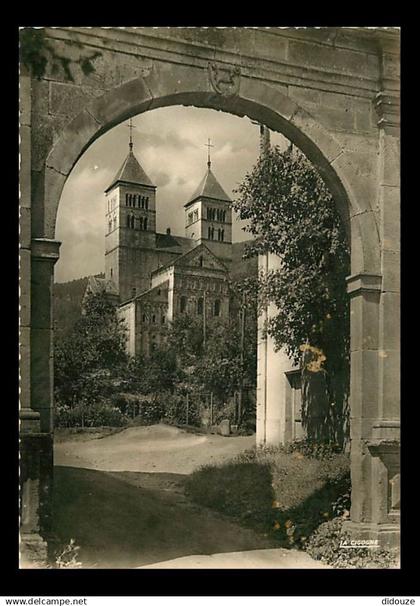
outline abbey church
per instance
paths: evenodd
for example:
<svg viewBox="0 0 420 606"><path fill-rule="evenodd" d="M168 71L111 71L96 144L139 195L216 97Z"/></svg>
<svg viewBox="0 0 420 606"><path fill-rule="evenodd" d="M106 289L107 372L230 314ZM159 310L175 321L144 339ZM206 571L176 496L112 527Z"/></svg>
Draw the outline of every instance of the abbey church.
<svg viewBox="0 0 420 606"><path fill-rule="evenodd" d="M168 227L165 233L156 232L156 201L157 189L144 170L133 152L133 144L130 137L128 154L106 191L105 226L105 278L90 277L85 294L104 291L118 307L118 313L127 325L127 350L130 355L148 354L165 340L166 326L181 314L200 315L206 321L216 318L227 319L234 309L229 290L230 280L256 269L256 260L242 261L244 242L232 244L232 217L231 200L213 173L209 156L204 176L194 192L184 205L185 236L174 235Z"/></svg>

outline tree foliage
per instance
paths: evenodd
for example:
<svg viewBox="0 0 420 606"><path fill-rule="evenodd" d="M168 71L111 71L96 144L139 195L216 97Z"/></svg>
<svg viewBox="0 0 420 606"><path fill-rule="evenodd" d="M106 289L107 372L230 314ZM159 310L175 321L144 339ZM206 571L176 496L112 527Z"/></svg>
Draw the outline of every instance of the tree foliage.
<svg viewBox="0 0 420 606"><path fill-rule="evenodd" d="M257 238L248 248L247 255L273 253L281 258L281 268L259 276L258 284L261 305L273 301L278 311L267 323L266 330L273 338L277 349L284 348L294 362L302 365L303 393L303 414L309 435L318 440L343 441L343 424L346 416L349 376L349 311L345 279L349 272L349 250L344 227L332 197L320 175L302 153L290 146L285 152L274 146L264 154L236 191L235 210L239 212L240 218L248 220L247 230Z"/></svg>
<svg viewBox="0 0 420 606"><path fill-rule="evenodd" d="M122 322L118 319L114 305L108 301L103 294L96 294L88 297L85 303L84 313L67 336L55 343L55 384L56 394L61 402L71 405L75 403L79 403L83 400L96 401L105 396L112 390L112 383L115 379L121 366L126 364L127 358L125 348L126 332Z"/></svg>

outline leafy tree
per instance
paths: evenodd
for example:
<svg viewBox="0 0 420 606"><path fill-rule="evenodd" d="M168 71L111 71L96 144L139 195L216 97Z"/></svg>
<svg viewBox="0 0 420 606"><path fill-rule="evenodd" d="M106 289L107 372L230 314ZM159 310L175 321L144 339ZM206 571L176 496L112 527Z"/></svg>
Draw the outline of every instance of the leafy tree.
<svg viewBox="0 0 420 606"><path fill-rule="evenodd" d="M174 351L165 347L152 351L150 356L140 355L130 360L127 366L124 374L127 388L132 392L136 392L145 395L157 396L160 392L172 392L180 377L181 372L177 364L177 360Z"/></svg>
<svg viewBox="0 0 420 606"><path fill-rule="evenodd" d="M349 383L349 311L345 279L349 272L349 250L344 229L332 197L320 175L302 153L290 146L284 153L277 147L270 148L260 159L238 188L234 208L239 212L240 218L248 220L247 230L257 238L248 247L247 256L274 252L281 260L281 269L259 276L258 283L261 303L274 302L278 313L267 322L266 330L274 339L277 349L284 347L293 361L302 365L303 395L303 418L310 438L343 443L345 429Z"/></svg>
<svg viewBox="0 0 420 606"><path fill-rule="evenodd" d="M206 392L213 392L220 401L224 400L244 382L248 385L255 385L256 375L256 313L249 310L244 316L243 346L241 342L241 327L240 322L241 302L237 306L237 312L229 320L215 319L208 319L206 323L206 338L204 343L203 321L201 317L186 315L175 320L170 329L168 340L168 348L173 351L177 358L180 369L179 378L189 385L194 389Z"/></svg>
<svg viewBox="0 0 420 606"><path fill-rule="evenodd" d="M113 390L113 383L118 376L121 368L127 361L125 348L126 332L122 322L118 319L114 305L108 301L104 293L89 296L85 303L84 313L67 336L55 344L55 384L56 394L61 402L71 405L85 401L96 401L105 396Z"/></svg>

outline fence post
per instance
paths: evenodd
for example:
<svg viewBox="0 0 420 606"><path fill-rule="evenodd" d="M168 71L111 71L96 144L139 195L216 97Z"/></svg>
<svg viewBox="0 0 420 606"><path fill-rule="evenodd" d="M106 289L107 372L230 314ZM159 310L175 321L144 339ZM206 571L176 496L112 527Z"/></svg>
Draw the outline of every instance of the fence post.
<svg viewBox="0 0 420 606"><path fill-rule="evenodd" d="M188 425L189 417L189 395L187 392L186 397L186 425Z"/></svg>
<svg viewBox="0 0 420 606"><path fill-rule="evenodd" d="M213 425L213 394L211 391L210 396L210 427L214 426Z"/></svg>

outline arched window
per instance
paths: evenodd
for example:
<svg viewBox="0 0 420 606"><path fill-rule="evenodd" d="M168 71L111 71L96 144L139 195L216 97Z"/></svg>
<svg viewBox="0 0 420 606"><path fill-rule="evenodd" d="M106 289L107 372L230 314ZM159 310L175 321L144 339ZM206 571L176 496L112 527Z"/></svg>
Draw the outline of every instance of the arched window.
<svg viewBox="0 0 420 606"><path fill-rule="evenodd" d="M152 323L156 323L156 316L154 313L152 316Z"/></svg>
<svg viewBox="0 0 420 606"><path fill-rule="evenodd" d="M200 255L199 260L199 266L202 267L203 267L203 257L204 256Z"/></svg>
<svg viewBox="0 0 420 606"><path fill-rule="evenodd" d="M224 229L222 229L221 232L221 241L224 241Z"/></svg>
<svg viewBox="0 0 420 606"><path fill-rule="evenodd" d="M204 307L204 302L203 298L200 297L197 302L197 315L203 315Z"/></svg>
<svg viewBox="0 0 420 606"><path fill-rule="evenodd" d="M149 197L146 197L145 202L145 206L146 210L148 210L149 202Z"/></svg>
<svg viewBox="0 0 420 606"><path fill-rule="evenodd" d="M183 313L186 311L187 305L187 298L184 296L183 295L180 299L180 312Z"/></svg>
<svg viewBox="0 0 420 606"><path fill-rule="evenodd" d="M220 300L216 299L214 303L214 316L220 316L220 309L221 307Z"/></svg>
<svg viewBox="0 0 420 606"><path fill-rule="evenodd" d="M116 226L116 218L114 215L113 220L113 227L115 230Z"/></svg>
<svg viewBox="0 0 420 606"><path fill-rule="evenodd" d="M113 270L111 267L110 272L111 279L113 276Z"/></svg>
<svg viewBox="0 0 420 606"><path fill-rule="evenodd" d="M139 222L140 226L140 230L143 230L143 221L144 221L143 217L140 217Z"/></svg>
<svg viewBox="0 0 420 606"><path fill-rule="evenodd" d="M109 220L108 225L109 232L111 232L112 228L112 222L113 221Z"/></svg>
<svg viewBox="0 0 420 606"><path fill-rule="evenodd" d="M147 319L146 314L142 314L142 322L145 323L146 323Z"/></svg>
<svg viewBox="0 0 420 606"><path fill-rule="evenodd" d="M147 230L148 222L147 216L145 219L144 217L144 230Z"/></svg>
<svg viewBox="0 0 420 606"><path fill-rule="evenodd" d="M130 218L130 215L127 215L126 220L126 224L129 229L131 224Z"/></svg>
<svg viewBox="0 0 420 606"><path fill-rule="evenodd" d="M211 239L211 227L208 227L208 239Z"/></svg>
<svg viewBox="0 0 420 606"><path fill-rule="evenodd" d="M163 315L161 318L161 324L165 324L166 320L165 316Z"/></svg>

